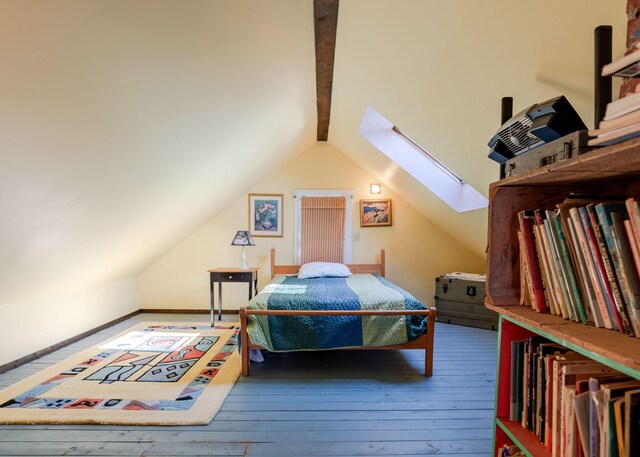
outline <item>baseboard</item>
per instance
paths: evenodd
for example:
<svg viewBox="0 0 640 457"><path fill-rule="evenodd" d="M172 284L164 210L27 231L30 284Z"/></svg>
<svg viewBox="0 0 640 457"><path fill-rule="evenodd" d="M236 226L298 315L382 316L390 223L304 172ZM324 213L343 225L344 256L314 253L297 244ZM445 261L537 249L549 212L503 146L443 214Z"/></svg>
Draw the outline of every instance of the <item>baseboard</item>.
<svg viewBox="0 0 640 457"><path fill-rule="evenodd" d="M33 353L13 361L0 365L0 374L1 374L49 354L100 331L124 321L142 312L140 309L116 319L75 336L67 339L48 347L44 348Z"/></svg>
<svg viewBox="0 0 640 457"><path fill-rule="evenodd" d="M13 361L0 365L0 374L1 374L56 351L64 347L74 343L95 333L124 321L136 315L143 313L193 314L209 314L211 310L205 309L139 309L107 323L55 344ZM239 310L223 310L222 314L238 314Z"/></svg>
<svg viewBox="0 0 640 457"><path fill-rule="evenodd" d="M145 308L145 309L138 310L142 313L157 313L180 314L210 314L210 309L151 309ZM239 310L222 310L222 314L239 314ZM214 313L217 314L218 310Z"/></svg>

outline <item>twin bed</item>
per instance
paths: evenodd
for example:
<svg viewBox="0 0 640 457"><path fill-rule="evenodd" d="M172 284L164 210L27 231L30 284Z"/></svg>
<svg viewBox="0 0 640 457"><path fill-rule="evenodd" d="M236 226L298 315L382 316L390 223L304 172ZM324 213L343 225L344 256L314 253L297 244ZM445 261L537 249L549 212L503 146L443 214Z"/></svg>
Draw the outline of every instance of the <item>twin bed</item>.
<svg viewBox="0 0 640 457"><path fill-rule="evenodd" d="M289 351L343 349L379 350L386 349L419 349L425 351L425 376L431 376L433 368L433 343L436 309L432 307L426 308L410 294L384 278L385 270L385 252L381 250L380 263L346 265L353 275L336 277L332 272L325 274L317 273L315 278L302 279L297 276L301 265L275 265L275 250L271 249L271 272L272 282L253 298L246 307L240 308L242 374L248 377L250 369L249 349L267 349L273 351Z"/></svg>

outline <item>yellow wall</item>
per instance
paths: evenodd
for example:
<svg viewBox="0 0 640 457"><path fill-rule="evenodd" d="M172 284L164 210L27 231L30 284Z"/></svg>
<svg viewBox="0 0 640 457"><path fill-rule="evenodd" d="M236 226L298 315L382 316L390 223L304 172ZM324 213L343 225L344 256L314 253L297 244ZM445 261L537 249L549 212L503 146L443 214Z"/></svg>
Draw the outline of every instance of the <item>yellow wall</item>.
<svg viewBox="0 0 640 457"><path fill-rule="evenodd" d="M0 345L0 366L102 325L139 309L136 277L100 284L74 291L41 298L0 305L0 322L4 323Z"/></svg>
<svg viewBox="0 0 640 457"><path fill-rule="evenodd" d="M386 250L387 277L413 294L425 304L433 304L434 277L450 271L484 272L484 258L471 253L403 201L383 187L382 198L392 197L393 213L393 225L389 227L360 228L358 215L359 199L370 198L369 183L377 181L330 144L318 143L250 189L252 193L284 193L283 238L254 238L256 246L247 248L248 265L260 267L259 283L262 288L270 279L269 251L275 247L277 263L293 263L293 190L298 189L352 189L354 194L353 231L360 233L360 241L353 241L353 263L370 263L378 260L381 247ZM230 205L159 259L139 276L139 289L142 308L206 309L209 305L208 269L220 267L236 267L240 265L241 249L230 245L235 231L248 228L248 198L246 194ZM247 301L247 287L243 284L229 284L224 286L223 300L225 309L236 309Z"/></svg>

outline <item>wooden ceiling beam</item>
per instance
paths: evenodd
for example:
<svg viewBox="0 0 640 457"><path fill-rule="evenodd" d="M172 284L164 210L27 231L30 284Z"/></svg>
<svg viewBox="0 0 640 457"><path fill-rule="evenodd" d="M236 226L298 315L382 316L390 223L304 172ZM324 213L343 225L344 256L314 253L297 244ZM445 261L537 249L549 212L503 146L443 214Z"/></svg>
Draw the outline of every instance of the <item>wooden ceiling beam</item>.
<svg viewBox="0 0 640 457"><path fill-rule="evenodd" d="M317 112L318 117L317 136L317 141L327 141L330 119L333 76L336 38L339 0L314 0L314 18L315 40L316 70Z"/></svg>

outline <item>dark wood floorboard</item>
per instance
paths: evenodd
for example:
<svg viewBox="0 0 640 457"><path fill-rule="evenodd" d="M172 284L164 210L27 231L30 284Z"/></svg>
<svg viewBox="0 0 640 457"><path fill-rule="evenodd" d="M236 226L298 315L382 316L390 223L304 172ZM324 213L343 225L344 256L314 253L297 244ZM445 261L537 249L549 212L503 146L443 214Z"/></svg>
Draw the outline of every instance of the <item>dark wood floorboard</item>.
<svg viewBox="0 0 640 457"><path fill-rule="evenodd" d="M491 456L497 332L438 323L436 329L434 377L423 377L424 357L420 351L332 351L324 352L268 354L265 363L252 365L252 375L238 380L213 421L205 426L6 425L0 425L0 456L249 456L408 456L445 455L459 457ZM207 321L207 315L181 314L147 314L143 313L30 363L0 375L0 389L5 387L92 345L111 337L141 321ZM224 320L233 320L233 316L225 315Z"/></svg>

